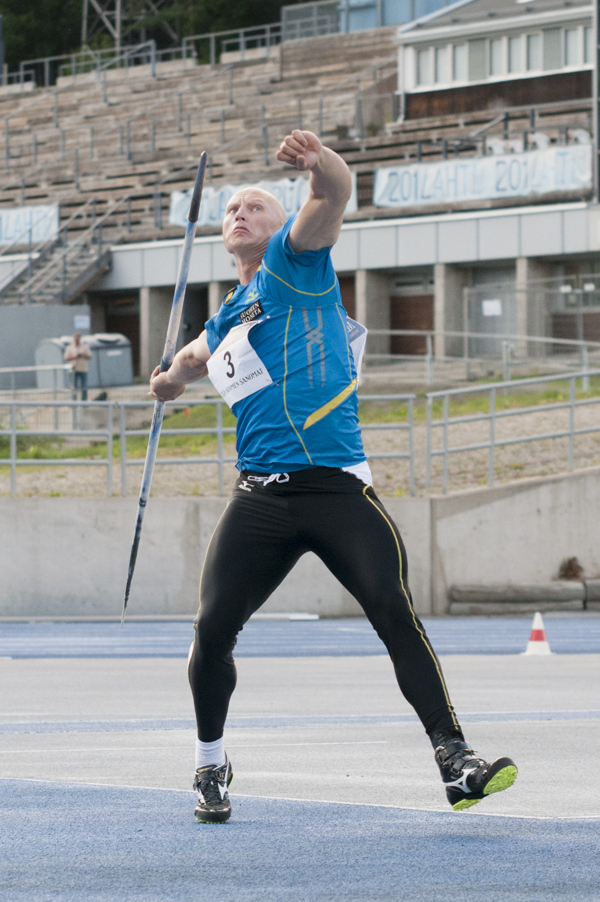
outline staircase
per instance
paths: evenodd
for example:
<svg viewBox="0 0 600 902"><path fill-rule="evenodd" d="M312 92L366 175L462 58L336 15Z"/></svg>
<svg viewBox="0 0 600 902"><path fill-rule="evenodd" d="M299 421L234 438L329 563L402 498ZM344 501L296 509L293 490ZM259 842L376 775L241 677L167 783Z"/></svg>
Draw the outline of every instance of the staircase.
<svg viewBox="0 0 600 902"><path fill-rule="evenodd" d="M112 267L112 257L110 246L121 241L122 225L118 215L129 200L129 196L118 200L99 218L94 217L91 225L77 237L69 239L69 233L66 228L61 230L62 239L50 246L46 243L45 251L0 292L0 304L65 304L76 298ZM84 204L79 212L83 216L90 211L90 202ZM80 217L76 214L68 220L72 224Z"/></svg>

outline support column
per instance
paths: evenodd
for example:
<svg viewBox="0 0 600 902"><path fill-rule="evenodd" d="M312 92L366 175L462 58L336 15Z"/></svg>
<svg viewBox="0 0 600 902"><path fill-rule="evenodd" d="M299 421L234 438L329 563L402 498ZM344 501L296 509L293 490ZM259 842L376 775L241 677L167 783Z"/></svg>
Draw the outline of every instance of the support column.
<svg viewBox="0 0 600 902"><path fill-rule="evenodd" d="M154 368L159 365L164 346L172 303L174 289L170 287L162 288L155 288L141 287L140 292L140 375L149 377Z"/></svg>
<svg viewBox="0 0 600 902"><path fill-rule="evenodd" d="M551 270L550 266L534 258L518 257L516 261L517 330L519 335L526 335L545 336L549 334L546 305L546 292L535 285L535 280L551 277ZM526 346L519 351L534 356L544 356L544 346L536 343L529 346L528 353Z"/></svg>
<svg viewBox="0 0 600 902"><path fill-rule="evenodd" d="M464 312L463 291L469 280L469 271L450 264L434 264L434 328L436 332L455 331L463 331L466 327ZM441 334L435 336L434 345L434 352L436 357L462 354L463 342L461 338L447 338Z"/></svg>
<svg viewBox="0 0 600 902"><path fill-rule="evenodd" d="M90 301L90 308L91 322L90 329L91 333L101 333L106 332L106 311L104 302L96 298L92 298Z"/></svg>
<svg viewBox="0 0 600 902"><path fill-rule="evenodd" d="M390 329L390 278L388 274L377 271L357 270L355 274L355 319L369 329ZM369 341L369 353L386 354L390 352L390 336L372 336Z"/></svg>
<svg viewBox="0 0 600 902"><path fill-rule="evenodd" d="M215 281L209 282L208 295L209 318L215 315L220 308L224 294L231 288L235 286L236 282Z"/></svg>

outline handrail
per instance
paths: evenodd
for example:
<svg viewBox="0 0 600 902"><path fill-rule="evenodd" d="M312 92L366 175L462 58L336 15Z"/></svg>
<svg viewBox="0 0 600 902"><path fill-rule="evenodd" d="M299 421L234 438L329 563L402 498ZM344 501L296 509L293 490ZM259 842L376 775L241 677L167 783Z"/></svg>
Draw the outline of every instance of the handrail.
<svg viewBox="0 0 600 902"><path fill-rule="evenodd" d="M484 125L478 128L469 134L468 138L472 139L477 137L496 125L499 124L505 120L507 114L504 112L492 120Z"/></svg>
<svg viewBox="0 0 600 902"><path fill-rule="evenodd" d="M94 234L97 229L101 229L105 222L125 203L131 198L130 194L117 200L81 235L73 242L67 246L57 260L51 259L47 266L33 274L29 280L19 287L17 294L21 295L25 294L29 295L34 291L40 291L49 283L55 274L56 270L65 265L66 261L78 256L81 248L90 246L93 241Z"/></svg>
<svg viewBox="0 0 600 902"><path fill-rule="evenodd" d="M45 239L37 244L28 252L29 263L30 267L33 256L38 261L46 256L51 249L55 247L60 241L60 236L61 232L67 233L68 228L78 217L83 215L95 202L95 198L91 197L71 214L65 223L59 225L58 236L57 240L51 239ZM18 295L22 294L25 288L30 295L32 285L35 284L35 276L40 274L39 264L36 268L37 272L31 274L29 278L17 292ZM23 269L13 277L10 276L0 287L0 297L23 273ZM4 251L0 251L0 256L3 252Z"/></svg>
<svg viewBox="0 0 600 902"><path fill-rule="evenodd" d="M28 401L0 399L0 410L10 410L10 424L5 428L0 426L0 436L9 437L9 456L0 460L0 464L11 466L11 496L16 497L16 475L18 466L38 465L53 466L105 466L107 475L107 495L112 495L113 443L118 438L120 445L121 495L127 496L127 468L143 464L143 458L127 458L127 438L147 436L147 428L126 428L126 410L131 409L152 408L153 402L148 400L130 401ZM213 435L217 443L217 454L212 457L158 457L156 463L162 465L217 464L219 495L224 495L224 463L235 463L235 457L225 455L224 436L235 434L235 426L223 426L223 412L225 403L219 395L212 398L194 399L166 402L168 410L205 406L215 407L215 426L205 427L170 428L168 424L163 428L163 436L192 435ZM105 440L107 444L107 459L47 459L18 457L17 438L30 436L61 437L73 436ZM397 429L399 433L408 433L408 450L377 451L370 455L372 460L403 460L408 462L410 494L415 492L414 417L414 404L417 397L412 393L397 393L388 395L359 395L359 401L401 401L406 403L407 410L406 421L395 423L372 423L361 425L366 431ZM54 428L17 428L17 408L32 410L48 409L55 412ZM107 427L93 427L75 428L78 422L77 413L82 410L107 410ZM58 413L60 408L73 411L73 429L59 428ZM112 414L118 412L118 427Z"/></svg>
<svg viewBox="0 0 600 902"><path fill-rule="evenodd" d="M181 48L182 58L185 64L188 58L188 45L201 40L209 40L209 57L211 66L216 65L216 39L235 35L239 35L239 41L244 45L245 41L244 36L248 34L248 40L251 41L258 39L263 32L270 40L271 35L281 35L281 23L277 22L259 26L253 26L248 28L234 29L222 31L211 32L195 35L185 36L182 40ZM259 33L254 36L253 32Z"/></svg>
<svg viewBox="0 0 600 902"><path fill-rule="evenodd" d="M63 223L59 223L59 237L61 232L68 230L69 226L93 204L95 198L89 198ZM0 250L0 257L10 252L13 247L23 247L24 245L20 239L23 235L32 230L33 226L30 226L24 233L20 233L19 238L15 239L10 245L3 246ZM51 239L43 239L30 249L29 253L33 254L41 252L47 245L52 245L56 242ZM54 208L60 205L55 203L51 207L44 216L37 221L36 225L43 221L49 215L54 212Z"/></svg>
<svg viewBox="0 0 600 902"><path fill-rule="evenodd" d="M518 335L512 334L443 330L417 330L369 329L369 335L382 336L417 336L424 337L428 335L432 336L455 337L482 339L494 339L524 343L539 343L568 345L578 347L600 348L600 341L571 339L565 339L543 336Z"/></svg>
<svg viewBox="0 0 600 902"><path fill-rule="evenodd" d="M495 480L495 453L497 447L507 447L558 438L568 439L568 469L570 473L574 470L575 437L587 435L600 432L600 425L586 426L575 429L575 410L584 407L600 403L600 397L576 399L576 382L579 378L584 383L594 376L600 376L600 369L586 369L578 372L522 379L518 383L507 381L483 384L455 389L448 389L426 392L426 488L431 488L433 457L442 457L442 492L447 493L449 458L451 454L484 451L488 452L487 475L487 485L493 487ZM509 417L538 413L544 410L569 410L569 428L528 435L497 437L496 432L496 423ZM499 391L505 393L516 386L520 389L527 386L552 384L561 381L569 381L569 400L554 401L548 404L497 410L496 403ZM448 434L450 426L469 423L469 428L476 422L487 422L489 426L488 439L450 447ZM449 402L452 397L477 394L487 392L489 396L489 411L484 413L463 414L449 417ZM442 448L433 448L433 432L435 428L442 428ZM433 420L433 402L443 400L442 419Z"/></svg>
<svg viewBox="0 0 600 902"><path fill-rule="evenodd" d="M24 247L27 242L25 236L42 223L54 212L58 204L54 203L49 208L35 223L31 225L18 235L11 243L0 248L0 257L13 252L14 247ZM30 254L36 253L39 247L47 243L50 239L43 239L34 246L32 245L29 250Z"/></svg>
<svg viewBox="0 0 600 902"><path fill-rule="evenodd" d="M152 77L155 75L155 70L157 49L155 40L149 40L137 45L129 45L121 49L120 53L116 53L103 64L100 59L95 71L99 73L104 72L116 65L123 60L127 61L140 53L145 49L150 49L151 60L150 64Z"/></svg>

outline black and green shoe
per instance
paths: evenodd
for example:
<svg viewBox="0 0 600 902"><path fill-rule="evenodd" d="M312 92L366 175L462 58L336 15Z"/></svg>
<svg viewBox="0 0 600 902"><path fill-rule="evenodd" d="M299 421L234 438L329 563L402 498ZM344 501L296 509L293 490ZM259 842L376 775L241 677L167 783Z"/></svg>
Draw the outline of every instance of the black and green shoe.
<svg viewBox="0 0 600 902"><path fill-rule="evenodd" d="M441 773L449 803L455 811L465 810L476 804L488 795L507 789L515 782L517 775L517 768L512 759L503 756L490 764L479 757L467 743L457 738L451 738L435 749L435 758Z"/></svg>
<svg viewBox="0 0 600 902"><path fill-rule="evenodd" d="M198 769L195 776L193 787L198 794L198 803L195 810L196 819L203 823L224 823L231 817L231 806L227 790L233 778L233 773L230 761L226 756L225 764L218 766L208 766Z"/></svg>

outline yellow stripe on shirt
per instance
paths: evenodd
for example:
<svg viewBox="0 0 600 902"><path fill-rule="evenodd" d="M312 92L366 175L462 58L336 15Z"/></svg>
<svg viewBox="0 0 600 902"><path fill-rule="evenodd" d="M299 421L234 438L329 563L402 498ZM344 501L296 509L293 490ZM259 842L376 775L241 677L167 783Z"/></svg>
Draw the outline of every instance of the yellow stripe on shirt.
<svg viewBox="0 0 600 902"><path fill-rule="evenodd" d="M321 297L329 293L336 288L336 279L330 288L323 292L317 293L313 293L301 290L296 288L268 269L263 259L262 265L267 272L276 279L295 292L302 295L314 297Z"/></svg>
<svg viewBox="0 0 600 902"><path fill-rule="evenodd" d="M342 404L352 393L356 388L358 380L356 378L337 395L320 408L311 413L304 423L303 430L307 429L326 416L338 406Z"/></svg>

